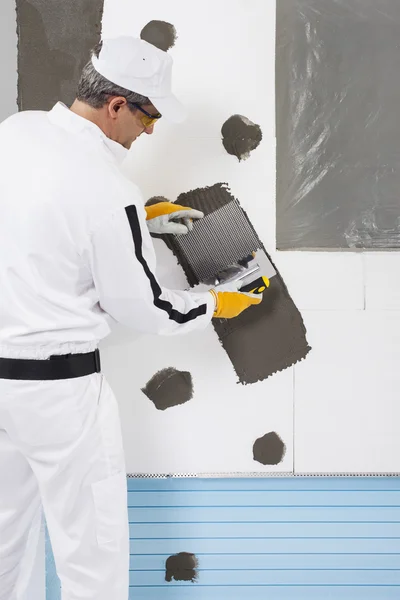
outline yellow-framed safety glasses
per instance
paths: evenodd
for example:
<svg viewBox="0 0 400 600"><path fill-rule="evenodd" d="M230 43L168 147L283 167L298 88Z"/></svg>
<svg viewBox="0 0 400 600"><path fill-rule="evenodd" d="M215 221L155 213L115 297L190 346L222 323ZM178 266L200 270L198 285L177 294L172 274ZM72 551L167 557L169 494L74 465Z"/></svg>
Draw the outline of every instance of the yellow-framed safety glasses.
<svg viewBox="0 0 400 600"><path fill-rule="evenodd" d="M143 113L143 116L141 117L141 121L146 128L150 127L156 123L162 116L160 113L153 115L149 113L145 110L138 104L137 103L127 102L132 106L133 106Z"/></svg>

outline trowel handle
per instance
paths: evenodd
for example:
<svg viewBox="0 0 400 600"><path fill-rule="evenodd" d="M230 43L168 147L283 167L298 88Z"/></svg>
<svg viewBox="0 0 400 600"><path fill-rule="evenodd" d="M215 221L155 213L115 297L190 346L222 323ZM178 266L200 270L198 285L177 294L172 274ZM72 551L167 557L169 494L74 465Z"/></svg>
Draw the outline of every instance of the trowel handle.
<svg viewBox="0 0 400 600"><path fill-rule="evenodd" d="M261 294L269 287L270 283L269 278L262 276L251 282L241 287L239 291L248 293L257 294Z"/></svg>

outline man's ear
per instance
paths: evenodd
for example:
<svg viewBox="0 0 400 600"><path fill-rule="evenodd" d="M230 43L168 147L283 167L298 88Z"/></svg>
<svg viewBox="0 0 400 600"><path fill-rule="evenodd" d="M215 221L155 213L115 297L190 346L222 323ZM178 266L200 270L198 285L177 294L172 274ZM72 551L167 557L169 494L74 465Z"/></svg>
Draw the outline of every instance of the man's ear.
<svg viewBox="0 0 400 600"><path fill-rule="evenodd" d="M110 100L110 101L108 105L108 109L110 117L115 119L117 116L122 107L127 104L126 99L122 97L115 97Z"/></svg>

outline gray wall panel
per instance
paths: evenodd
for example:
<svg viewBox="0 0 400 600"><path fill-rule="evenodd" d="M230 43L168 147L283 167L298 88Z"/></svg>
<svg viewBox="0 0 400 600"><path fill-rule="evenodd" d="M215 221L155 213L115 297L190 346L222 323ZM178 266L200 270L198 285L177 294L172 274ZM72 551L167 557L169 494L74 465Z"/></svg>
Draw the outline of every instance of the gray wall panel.
<svg viewBox="0 0 400 600"><path fill-rule="evenodd" d="M277 245L279 249L314 248L400 248L400 1L394 0L277 0Z"/></svg>
<svg viewBox="0 0 400 600"><path fill-rule="evenodd" d="M18 102L20 110L33 109L50 109L59 99L68 105L72 103L82 68L89 58L90 50L100 39L101 23L103 8L103 0L17 0L18 30L19 34L18 61L19 82L18 87Z"/></svg>

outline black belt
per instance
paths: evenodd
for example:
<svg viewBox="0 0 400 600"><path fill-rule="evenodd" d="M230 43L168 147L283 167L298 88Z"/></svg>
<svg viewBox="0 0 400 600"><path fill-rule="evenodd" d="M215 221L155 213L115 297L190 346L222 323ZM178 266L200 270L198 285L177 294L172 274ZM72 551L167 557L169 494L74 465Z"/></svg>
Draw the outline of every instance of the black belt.
<svg viewBox="0 0 400 600"><path fill-rule="evenodd" d="M94 352L83 354L54 355L45 360L20 359L0 358L0 379L27 380L55 380L75 378L101 372L100 353L97 348Z"/></svg>

